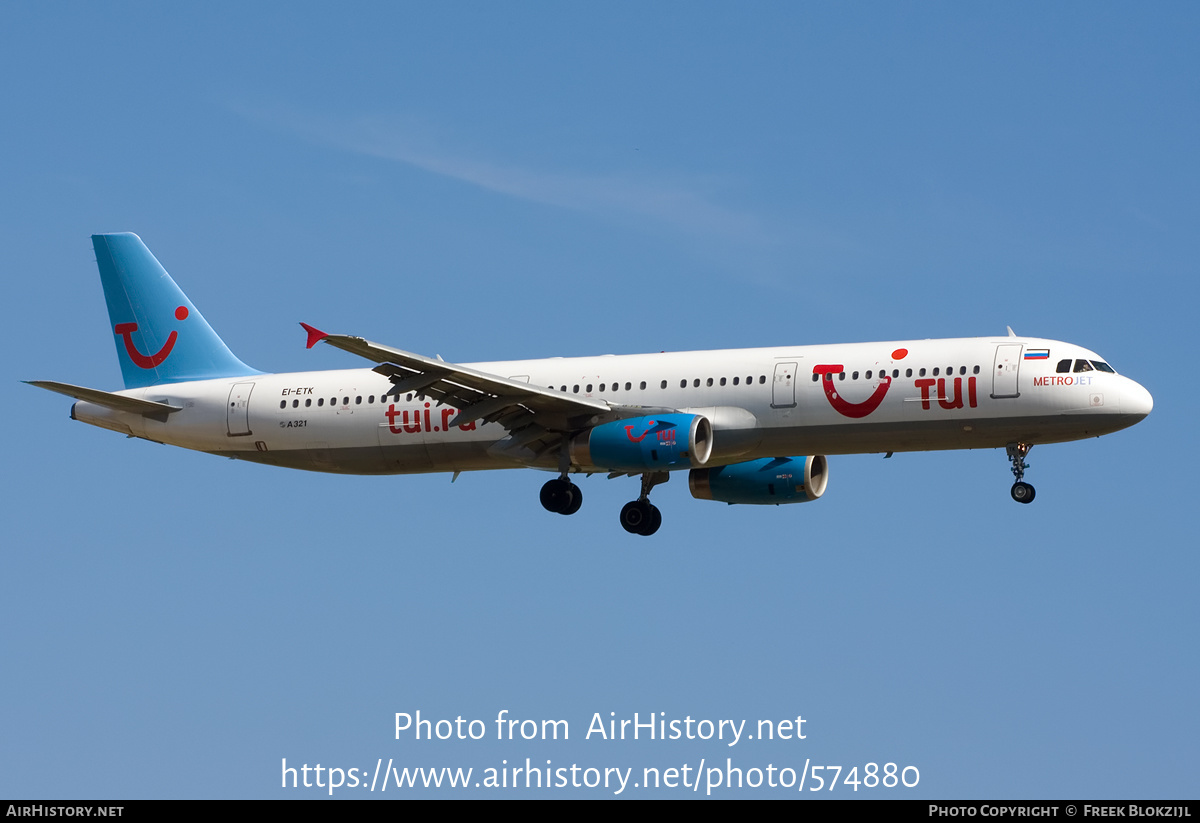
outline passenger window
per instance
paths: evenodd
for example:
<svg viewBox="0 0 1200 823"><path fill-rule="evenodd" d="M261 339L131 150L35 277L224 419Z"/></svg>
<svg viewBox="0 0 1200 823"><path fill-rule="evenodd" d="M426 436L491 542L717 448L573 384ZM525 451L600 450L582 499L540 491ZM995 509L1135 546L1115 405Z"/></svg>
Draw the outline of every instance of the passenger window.
<svg viewBox="0 0 1200 823"><path fill-rule="evenodd" d="M312 402L311 398L309 398L305 400L305 407L311 407L312 403Z"/></svg>
<svg viewBox="0 0 1200 823"><path fill-rule="evenodd" d="M765 384L766 379L765 375L760 375L759 383L761 384Z"/></svg>
<svg viewBox="0 0 1200 823"><path fill-rule="evenodd" d="M662 389L666 389L667 387L667 381L662 379L660 387Z"/></svg>
<svg viewBox="0 0 1200 823"><path fill-rule="evenodd" d="M600 386L599 390L602 394L605 390L605 388L606 384L602 383Z"/></svg>
<svg viewBox="0 0 1200 823"><path fill-rule="evenodd" d="M576 384L573 387L573 393L579 394L579 386L580 385Z"/></svg>
<svg viewBox="0 0 1200 823"><path fill-rule="evenodd" d="M932 371L932 376L937 377L940 373L940 369L939 367L935 367Z"/></svg>
<svg viewBox="0 0 1200 823"><path fill-rule="evenodd" d="M323 397L318 399L318 407L323 407L325 402Z"/></svg>
<svg viewBox="0 0 1200 823"><path fill-rule="evenodd" d="M700 385L700 380L701 379L698 378L694 379L693 386L697 389Z"/></svg>
<svg viewBox="0 0 1200 823"><path fill-rule="evenodd" d="M720 386L724 387L725 385L726 387L726 379L727 378L724 377L720 378Z"/></svg>
<svg viewBox="0 0 1200 823"><path fill-rule="evenodd" d="M912 378L912 369L910 369L912 368L906 369L906 377Z"/></svg>
<svg viewBox="0 0 1200 823"><path fill-rule="evenodd" d="M919 371L919 376L921 377L925 377L926 372L926 368L921 368Z"/></svg>
<svg viewBox="0 0 1200 823"><path fill-rule="evenodd" d="M281 400L280 403L280 408L285 410L286 406L286 400Z"/></svg>
<svg viewBox="0 0 1200 823"><path fill-rule="evenodd" d="M976 364L973 368L973 374L979 374L980 370L980 367Z"/></svg>
<svg viewBox="0 0 1200 823"><path fill-rule="evenodd" d="M852 380L856 380L859 379L859 372L855 371L851 374Z"/></svg>
<svg viewBox="0 0 1200 823"><path fill-rule="evenodd" d="M297 408L299 405L299 401L294 399L292 404L293 408Z"/></svg>
<svg viewBox="0 0 1200 823"><path fill-rule="evenodd" d="M814 382L818 382L819 378L819 374L815 373L812 376L812 381ZM736 386L737 382L737 378L734 378L735 384Z"/></svg>

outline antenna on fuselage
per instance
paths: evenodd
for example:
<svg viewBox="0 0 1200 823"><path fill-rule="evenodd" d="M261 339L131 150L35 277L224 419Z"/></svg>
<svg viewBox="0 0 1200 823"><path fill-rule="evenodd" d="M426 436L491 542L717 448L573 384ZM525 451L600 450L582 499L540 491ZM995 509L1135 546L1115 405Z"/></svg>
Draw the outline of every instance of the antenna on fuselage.
<svg viewBox="0 0 1200 823"><path fill-rule="evenodd" d="M1009 337L1013 337L1015 338L1017 336L1011 327L1012 326L1006 326L1008 334Z"/></svg>

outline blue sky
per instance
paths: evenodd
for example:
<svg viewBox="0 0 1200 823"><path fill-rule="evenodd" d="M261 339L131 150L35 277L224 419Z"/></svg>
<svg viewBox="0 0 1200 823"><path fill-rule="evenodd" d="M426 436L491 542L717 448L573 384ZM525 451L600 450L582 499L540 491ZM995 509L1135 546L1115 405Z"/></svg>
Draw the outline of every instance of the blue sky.
<svg viewBox="0 0 1200 823"><path fill-rule="evenodd" d="M313 5L9 4L0 38L0 160L9 344L0 360L9 445L0 613L0 795L43 797L321 797L320 790L280 790L281 765L494 767L507 764L635 768L724 763L747 769L895 762L921 770L917 788L867 797L1196 797L1198 748L1194 410L1199 399L1184 356L1198 298L1200 20L1193 4L634 4ZM681 478L654 491L665 525L650 541L626 536L615 520L635 481L584 480L585 507L568 519L541 510L538 472L366 478L320 476L248 465L126 439L67 420L69 402L18 382L48 378L113 390L121 384L88 235L137 231L242 360L269 372L359 365L328 346L306 352L299 320L453 361L981 335L1016 331L1089 346L1155 394L1155 413L1135 428L1098 440L1036 448L1029 458L1037 502L1014 505L1005 456L996 451L833 457L827 496L809 507L727 507L691 499ZM592 715L742 720L805 718L805 741L584 741ZM429 717L567 719L570 741L396 741L395 712ZM542 791L547 796L610 796L601 788ZM766 788L718 796L771 796Z"/></svg>

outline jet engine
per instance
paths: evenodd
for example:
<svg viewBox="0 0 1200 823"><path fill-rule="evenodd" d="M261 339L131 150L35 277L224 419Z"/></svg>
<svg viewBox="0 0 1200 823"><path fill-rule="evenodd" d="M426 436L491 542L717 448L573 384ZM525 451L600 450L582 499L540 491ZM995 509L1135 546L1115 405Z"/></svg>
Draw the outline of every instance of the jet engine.
<svg viewBox="0 0 1200 823"><path fill-rule="evenodd" d="M702 415L668 413L619 420L597 426L575 437L571 444L571 459L576 465L601 468L615 471L640 472L702 466L711 454L713 441L712 424Z"/></svg>
<svg viewBox="0 0 1200 823"><path fill-rule="evenodd" d="M805 502L818 499L824 493L828 478L827 459L823 456L765 458L717 467L692 469L689 474L689 487L694 498L736 504L776 505Z"/></svg>

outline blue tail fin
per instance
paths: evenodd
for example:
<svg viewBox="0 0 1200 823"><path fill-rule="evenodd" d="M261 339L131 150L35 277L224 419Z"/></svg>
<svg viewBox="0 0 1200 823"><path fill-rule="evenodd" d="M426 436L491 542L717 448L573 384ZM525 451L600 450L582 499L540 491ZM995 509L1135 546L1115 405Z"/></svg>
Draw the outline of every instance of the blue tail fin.
<svg viewBox="0 0 1200 823"><path fill-rule="evenodd" d="M92 235L96 256L126 388L138 388L165 383L255 375L260 373L241 362L226 346L137 235L130 233Z"/></svg>

